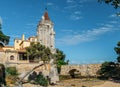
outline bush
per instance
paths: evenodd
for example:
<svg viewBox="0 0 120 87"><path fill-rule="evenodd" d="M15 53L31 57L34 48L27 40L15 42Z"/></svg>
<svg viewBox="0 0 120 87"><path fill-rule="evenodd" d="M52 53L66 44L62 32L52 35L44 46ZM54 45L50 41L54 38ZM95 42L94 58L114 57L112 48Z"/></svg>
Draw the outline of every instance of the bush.
<svg viewBox="0 0 120 87"><path fill-rule="evenodd" d="M104 62L101 67L101 69L97 71L97 74L100 75L99 78L104 79L120 79L120 69L119 64L112 62Z"/></svg>
<svg viewBox="0 0 120 87"><path fill-rule="evenodd" d="M35 84L40 85L44 87L47 87L48 85L48 81L43 75L41 72L37 75L37 74L38 73L34 72L28 77L29 81L30 82L31 82Z"/></svg>
<svg viewBox="0 0 120 87"><path fill-rule="evenodd" d="M16 67L8 67L7 66L6 71L9 75L15 76L19 75L18 74Z"/></svg>

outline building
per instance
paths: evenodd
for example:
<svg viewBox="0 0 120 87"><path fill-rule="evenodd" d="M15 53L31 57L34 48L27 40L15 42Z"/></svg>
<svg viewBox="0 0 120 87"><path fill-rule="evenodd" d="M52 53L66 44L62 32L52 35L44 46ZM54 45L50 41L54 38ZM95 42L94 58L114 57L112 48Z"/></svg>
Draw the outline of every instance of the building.
<svg viewBox="0 0 120 87"><path fill-rule="evenodd" d="M37 27L37 38L38 42L39 42L44 45L50 48L52 53L56 52L55 51L55 38L54 25L52 21L50 19L47 11L46 10L43 17L42 15L42 19L39 23Z"/></svg>
<svg viewBox="0 0 120 87"><path fill-rule="evenodd" d="M32 70L33 71L32 69L34 69L34 71L38 73L41 72L42 72L45 77L50 76L51 80L52 83L56 83L56 81L59 81L59 77L57 73L57 70L54 64L50 64L52 63L50 62L44 65L43 62L44 61L36 61L32 58L29 58L26 53L26 49L25 48L30 46L30 43L33 42L40 42L41 44L47 46L45 47L49 47L52 53L55 53L55 33L53 28L53 24L48 15L48 13L46 10L42 18L42 19L39 23L37 27L37 34L36 36L32 36L27 39L25 39L25 35L23 34L21 38L22 39L16 38L14 40L14 46L6 46L6 45L2 47L0 45L0 63L4 64L7 67L16 67L18 72L19 74L20 72L20 78L24 77L24 75L25 75ZM27 77L26 78L27 80Z"/></svg>
<svg viewBox="0 0 120 87"><path fill-rule="evenodd" d="M34 62L35 64L35 61L31 60L29 60L29 57L27 57L25 48L30 46L30 43L33 42L40 42L41 44L47 46L45 47L49 47L52 53L55 53L55 35L53 24L49 17L47 10L46 10L43 16L42 15L42 20L38 23L37 30L37 34L36 36L32 36L27 39L25 39L25 35L23 34L21 38L22 39L16 38L14 40L14 46L8 46L0 47L0 63L7 64L5 63L14 64L26 63L30 63Z"/></svg>

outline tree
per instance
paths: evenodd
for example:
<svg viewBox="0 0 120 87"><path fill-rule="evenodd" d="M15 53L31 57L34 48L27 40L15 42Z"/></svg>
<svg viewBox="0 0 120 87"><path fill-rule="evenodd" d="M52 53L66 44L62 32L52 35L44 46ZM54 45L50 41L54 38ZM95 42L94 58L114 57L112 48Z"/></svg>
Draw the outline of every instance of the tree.
<svg viewBox="0 0 120 87"><path fill-rule="evenodd" d="M3 34L2 29L2 24L0 22L0 41L3 42L6 46L9 42L10 37L6 35ZM4 46L2 45L4 44L0 43L0 46Z"/></svg>
<svg viewBox="0 0 120 87"><path fill-rule="evenodd" d="M120 79L120 42L118 42L117 47L114 48L117 54L118 54L117 61L118 62L104 62L101 66L100 71L99 69L97 73L101 76L99 77L104 77L108 79L109 78L116 79Z"/></svg>
<svg viewBox="0 0 120 87"><path fill-rule="evenodd" d="M46 46L39 44L41 43L34 43L32 42L29 47L26 48L27 54L28 57L29 55L29 59L35 62L39 62L41 59L44 63L48 61L49 61L52 56L52 54L49 48L45 47Z"/></svg>
<svg viewBox="0 0 120 87"><path fill-rule="evenodd" d="M114 62L104 62L101 66L101 67L100 71L99 69L97 73L103 77L108 78L106 79L110 78L113 78L114 77L116 72L116 67L115 69L116 65Z"/></svg>
<svg viewBox="0 0 120 87"><path fill-rule="evenodd" d="M116 9L120 7L120 0L97 0L100 2L105 2L107 4L111 4L115 9L116 7Z"/></svg>
<svg viewBox="0 0 120 87"><path fill-rule="evenodd" d="M118 56L117 59L117 60L120 64L120 40L117 45L118 46L113 49L116 51L116 52Z"/></svg>
<svg viewBox="0 0 120 87"><path fill-rule="evenodd" d="M61 66L64 65L68 64L69 60L68 59L66 63L65 60L65 54L63 53L64 52L58 49L56 49L56 53L54 54L55 58L55 62L57 66L58 72L59 74L61 70Z"/></svg>

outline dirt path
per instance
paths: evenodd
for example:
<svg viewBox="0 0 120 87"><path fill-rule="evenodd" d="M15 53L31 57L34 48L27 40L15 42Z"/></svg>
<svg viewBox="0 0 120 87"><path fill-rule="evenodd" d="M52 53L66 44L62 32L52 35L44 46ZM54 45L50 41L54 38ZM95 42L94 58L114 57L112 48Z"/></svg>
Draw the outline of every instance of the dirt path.
<svg viewBox="0 0 120 87"><path fill-rule="evenodd" d="M68 80L64 80L57 83L56 85L52 86L47 86L50 87L120 87L120 83L116 83L111 81L105 81L99 80L95 79L97 80L93 80L87 81L89 80L74 79L70 79ZM40 86L36 86L32 84L27 83L26 85L25 83L23 87L42 87Z"/></svg>
<svg viewBox="0 0 120 87"><path fill-rule="evenodd" d="M73 79L69 80L65 80L60 82L55 86L49 86L52 87L80 87L84 86L87 87L91 87L95 85L100 85L104 83L104 81L98 80L90 80L90 81L78 79Z"/></svg>
<svg viewBox="0 0 120 87"><path fill-rule="evenodd" d="M106 81L104 84L96 86L92 86L95 87L120 87L120 83L116 83L111 81Z"/></svg>

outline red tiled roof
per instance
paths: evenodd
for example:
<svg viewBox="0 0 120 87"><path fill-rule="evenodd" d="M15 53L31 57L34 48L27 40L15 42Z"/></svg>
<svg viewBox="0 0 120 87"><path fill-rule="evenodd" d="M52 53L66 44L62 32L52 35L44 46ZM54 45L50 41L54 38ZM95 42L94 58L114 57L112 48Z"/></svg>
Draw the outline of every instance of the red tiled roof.
<svg viewBox="0 0 120 87"><path fill-rule="evenodd" d="M15 48L12 46L6 46L3 48Z"/></svg>
<svg viewBox="0 0 120 87"><path fill-rule="evenodd" d="M26 50L25 48L18 50L18 52L24 52L25 54Z"/></svg>
<svg viewBox="0 0 120 87"><path fill-rule="evenodd" d="M45 20L50 20L49 16L47 11L45 11L44 16Z"/></svg>

